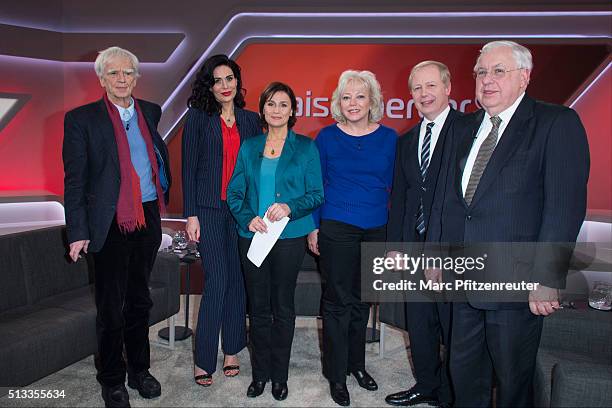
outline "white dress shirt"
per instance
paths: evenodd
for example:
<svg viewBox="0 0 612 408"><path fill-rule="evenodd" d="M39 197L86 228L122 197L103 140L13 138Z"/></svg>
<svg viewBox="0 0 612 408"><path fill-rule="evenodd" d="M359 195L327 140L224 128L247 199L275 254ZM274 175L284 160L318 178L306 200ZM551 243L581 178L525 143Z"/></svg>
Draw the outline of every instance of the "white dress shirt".
<svg viewBox="0 0 612 408"><path fill-rule="evenodd" d="M435 148L437 142L441 131L448 115L450 111L450 106L447 106L433 121L429 121L424 116L421 123L419 135L418 150L418 157L419 167L421 164L421 155L427 124L434 122L434 126L432 127L432 131L430 145L430 152L429 161L431 164L431 158L433 155Z"/></svg>
<svg viewBox="0 0 612 408"><path fill-rule="evenodd" d="M462 177L462 192L464 196L476 158L482 144L489 134L493 127L491 120L490 121L491 116L485 111L484 117L479 129L475 140L472 145L471 149L466 162ZM498 132L497 144L501 138L507 125L511 119L525 94L523 92L511 106L499 114L497 116L501 119L501 123Z"/></svg>

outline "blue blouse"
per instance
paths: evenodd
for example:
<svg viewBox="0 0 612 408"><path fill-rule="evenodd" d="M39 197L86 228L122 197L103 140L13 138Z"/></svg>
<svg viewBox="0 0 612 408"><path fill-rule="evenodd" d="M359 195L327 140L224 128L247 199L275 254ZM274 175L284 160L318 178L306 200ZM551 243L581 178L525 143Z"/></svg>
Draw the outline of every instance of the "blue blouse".
<svg viewBox="0 0 612 408"><path fill-rule="evenodd" d="M264 157L262 160L260 174L259 204L258 215L263 218L267 210L275 201L275 184L276 170L280 157L274 158L270 158Z"/></svg>
<svg viewBox="0 0 612 408"><path fill-rule="evenodd" d="M366 229L381 226L387 224L390 193L392 185L397 135L394 129L381 125L369 134L357 137L347 134L335 124L321 129L316 139L321 161L325 200L323 205L312 215L318 228L320 219L335 220Z"/></svg>

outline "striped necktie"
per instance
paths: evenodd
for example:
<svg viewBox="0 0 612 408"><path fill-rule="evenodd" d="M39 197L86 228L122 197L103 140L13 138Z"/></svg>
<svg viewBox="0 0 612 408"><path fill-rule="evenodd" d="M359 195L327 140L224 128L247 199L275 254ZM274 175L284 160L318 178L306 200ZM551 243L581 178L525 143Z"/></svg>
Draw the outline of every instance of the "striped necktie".
<svg viewBox="0 0 612 408"><path fill-rule="evenodd" d="M490 118L493 127L479 149L477 156L475 160L465 192L464 197L467 204L470 205L472 201L480 180L497 144L499 127L502 121L497 115Z"/></svg>
<svg viewBox="0 0 612 408"><path fill-rule="evenodd" d="M431 122L426 125L426 132L424 137L420 155L421 159L420 171L421 172L422 181L424 184L430 160L430 151L431 143L432 129L435 124L434 122ZM425 224L422 195L421 194L420 202L417 214L416 229L421 236L426 230Z"/></svg>

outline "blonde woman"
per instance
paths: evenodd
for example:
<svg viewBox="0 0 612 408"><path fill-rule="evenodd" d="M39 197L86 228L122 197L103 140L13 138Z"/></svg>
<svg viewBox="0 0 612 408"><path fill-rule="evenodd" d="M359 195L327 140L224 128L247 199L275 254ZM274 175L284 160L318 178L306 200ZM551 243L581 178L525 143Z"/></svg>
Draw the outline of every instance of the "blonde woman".
<svg viewBox="0 0 612 408"><path fill-rule="evenodd" d="M346 374L352 374L363 388L372 391L379 387L365 369L365 336L369 313L369 305L360 301L360 242L384 241L394 164L397 135L394 130L378 123L382 116L382 97L379 83L371 72L350 70L342 73L337 88L333 94L331 108L333 116L337 123L322 129L315 140L320 152L324 186L325 202L314 215L315 223L319 227L308 235L309 248L316 254L320 254L320 264L326 285L322 300L323 332L324 374L330 382L330 393L336 403L343 406L350 405L350 397L346 385Z"/></svg>

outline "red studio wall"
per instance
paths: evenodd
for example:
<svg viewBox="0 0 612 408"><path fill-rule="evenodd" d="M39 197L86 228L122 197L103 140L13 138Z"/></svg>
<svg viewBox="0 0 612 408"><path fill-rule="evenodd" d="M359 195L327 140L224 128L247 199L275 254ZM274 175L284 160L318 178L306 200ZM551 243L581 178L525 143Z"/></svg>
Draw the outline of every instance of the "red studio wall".
<svg viewBox="0 0 612 408"><path fill-rule="evenodd" d="M396 129L401 136L421 119L411 102L407 81L411 67L422 60L437 59L448 65L452 76L451 104L459 110L470 112L477 109L474 99L474 81L471 74L480 45L328 44L261 44L248 45L238 56L237 61L242 69L243 83L246 90L247 109L258 111L258 96L268 83L275 80L286 82L295 91L298 102L296 131L314 138L319 129L334 122L328 108L339 74L346 69L366 69L375 73L381 85L386 106L383 123ZM530 45L535 61L528 92L534 98L564 105L608 55L607 48L600 46L566 45ZM588 209L611 211L612 207L611 193L612 187L610 165L610 138L611 130L609 110L612 93L608 84L598 81L592 90L583 97L575 107L581 116L588 134L591 152L592 168L589 186ZM179 189L174 189L170 210L179 214L182 210L182 197ZM181 132L170 143L171 152L180 150ZM178 156L173 155L173 165L180 169L175 162ZM601 115L605 120L596 120Z"/></svg>
<svg viewBox="0 0 612 408"><path fill-rule="evenodd" d="M254 43L243 48L237 59L243 70L243 80L247 91L247 108L257 111L257 98L269 81L280 80L290 84L300 99L299 115L296 131L314 137L319 129L333 121L327 109L339 74L346 69L368 69L376 74L382 86L387 109L383 122L402 133L418 122L419 118L411 104L407 84L408 73L414 64L425 59L438 59L449 65L453 76L451 97L460 110L471 111L476 109L471 71L479 46L462 44L444 45L392 44L275 44ZM0 132L0 195L26 190L43 191L63 195L63 172L61 154L64 113L73 107L99 99L102 93L91 63L64 63L21 58L0 57L0 93L31 95L30 99ZM535 66L528 92L538 99L564 104L578 90L584 87L587 79L610 55L605 45L532 44ZM589 210L612 212L611 125L612 74L608 70L574 106L580 115L588 134L591 153L591 175L589 183ZM179 83L182 73L162 82L155 66L144 65L135 95L161 104L169 97L168 83ZM182 197L180 185L180 155L181 131L180 127L169 143L175 186L172 192L170 214L182 214Z"/></svg>
<svg viewBox="0 0 612 408"><path fill-rule="evenodd" d="M588 135L591 160L587 207L591 213L609 215L612 208L612 119L611 115L612 109L612 69L608 68L584 96L577 101L574 107L580 116Z"/></svg>

